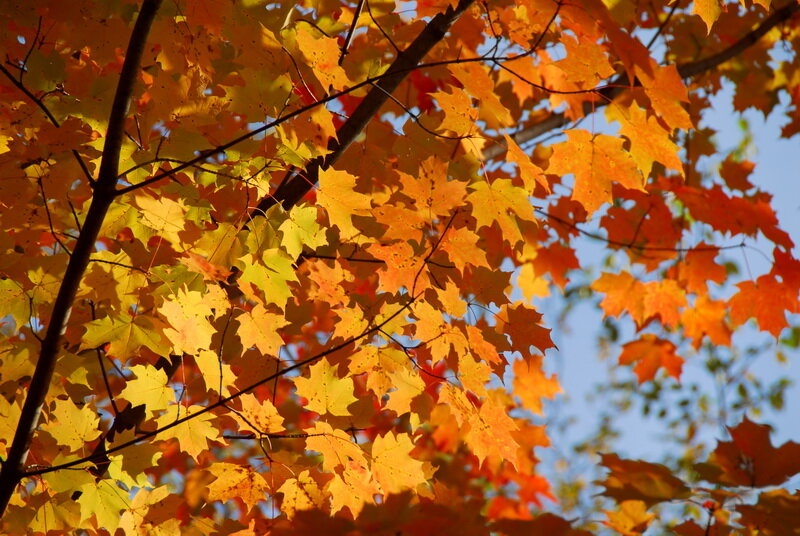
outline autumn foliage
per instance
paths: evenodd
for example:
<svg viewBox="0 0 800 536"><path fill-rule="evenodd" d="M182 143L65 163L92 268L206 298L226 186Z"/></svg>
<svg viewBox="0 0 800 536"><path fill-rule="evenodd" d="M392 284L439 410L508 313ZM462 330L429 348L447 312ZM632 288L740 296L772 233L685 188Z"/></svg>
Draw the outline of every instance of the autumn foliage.
<svg viewBox="0 0 800 536"><path fill-rule="evenodd" d="M258 0L3 0L0 12L0 367L0 506L3 534L539 534L642 533L652 526L681 535L800 534L800 497L786 482L800 471L800 443L775 445L756 413L731 423L717 444L671 465L598 451L600 508L581 520L565 514L557 488L539 458L548 446L547 403L562 391L548 360L558 353L550 336L559 323L534 305L559 296L595 299L610 326L626 326L613 360L640 385L680 385L683 368L705 348L732 348L736 332L760 330L781 341L800 308L800 263L766 193L749 180L754 166L738 152L720 153L713 128L702 123L713 99L732 86L734 108L787 114L783 137L800 131L800 5L793 1L468 0L267 2ZM737 269L726 256L756 242L770 262L763 274ZM577 252L589 240L604 257L588 263ZM719 156L720 170L708 170L710 156Z"/></svg>

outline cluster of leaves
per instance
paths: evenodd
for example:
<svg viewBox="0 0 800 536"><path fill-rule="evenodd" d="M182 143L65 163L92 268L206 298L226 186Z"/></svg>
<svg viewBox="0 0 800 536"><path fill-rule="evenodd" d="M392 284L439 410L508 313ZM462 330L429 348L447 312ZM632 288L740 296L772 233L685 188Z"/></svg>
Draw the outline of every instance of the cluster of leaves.
<svg viewBox="0 0 800 536"><path fill-rule="evenodd" d="M704 111L725 80L736 84L735 107L771 111L783 93L792 99L785 137L799 128L800 60L790 53L775 69L770 53L782 46L799 49L798 3L647 2L535 0L475 2L471 0L262 2L92 0L7 2L0 16L0 219L6 232L0 236L0 364L0 502L4 533L306 534L323 526L328 533L585 534L593 526L579 527L543 509L542 498L554 498L548 481L538 473L535 448L548 446L547 429L532 419L561 388L544 369L544 352L554 346L533 298L567 286L580 265L573 244L593 217L604 230L596 239L627 256L624 269L602 273L591 283L606 316L631 319L637 332L618 358L644 383L666 374L679 379L684 360L675 341L730 346L732 333L750 321L777 338L799 308L800 266L765 194L747 180L753 164L730 156L717 179L699 173L700 158L715 153L712 128L698 128ZM778 486L800 470L797 443L771 448L766 427L745 421L687 478L662 466L604 455L606 496L617 503L602 523L623 535L641 534L667 500L701 505L674 531L686 535L742 530L753 534L785 534L797 528L798 495L777 488L742 503L743 489ZM721 250L758 238L774 244L772 270L753 280L738 280L717 261ZM601 110L612 127L606 134L579 124Z"/></svg>

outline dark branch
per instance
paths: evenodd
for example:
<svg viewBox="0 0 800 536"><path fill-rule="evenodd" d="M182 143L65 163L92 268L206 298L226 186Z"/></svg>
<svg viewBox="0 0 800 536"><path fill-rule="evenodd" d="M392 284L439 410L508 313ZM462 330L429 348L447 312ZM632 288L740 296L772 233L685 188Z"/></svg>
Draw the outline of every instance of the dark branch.
<svg viewBox="0 0 800 536"><path fill-rule="evenodd" d="M759 26L744 36L738 41L726 49L701 60L678 66L678 72L682 78L690 78L709 71L738 55L754 44L769 31L780 23L785 21L800 9L800 3L792 2L779 9L761 22ZM563 113L554 113L543 120L528 126L512 135L515 143L522 144L550 131L566 126L570 122ZM588 102L584 104L584 114L587 115L608 104L627 89L639 85L638 81L632 86L624 84L625 75L621 75L615 79L603 88L596 91L604 99L594 102ZM484 151L484 158L488 160L496 158L505 152L507 148L497 143Z"/></svg>
<svg viewBox="0 0 800 536"><path fill-rule="evenodd" d="M147 37L161 0L144 0L131 34L112 106L98 179L95 184L95 191L81 232L68 263L50 316L50 320L12 442L8 451L8 456L0 471L0 516L4 513L10 499L24 474L22 468L27 457L30 442L37 425L61 347L61 342L78 288L85 272L105 217L114 198L125 119Z"/></svg>
<svg viewBox="0 0 800 536"><path fill-rule="evenodd" d="M263 198L254 213L262 214L279 202L286 208L293 206L309 191L317 181L319 171L327 169L338 160L376 114L394 91L413 69L420 68L420 62L434 46L442 40L451 26L475 0L461 0L455 10L451 7L444 13L437 14L411 44L400 54L379 80L366 82L374 85L373 89L367 94L345 123L337 130L337 139L331 141L329 147L331 151L327 156L318 158L309 163L304 172L290 175L276 191L274 195Z"/></svg>

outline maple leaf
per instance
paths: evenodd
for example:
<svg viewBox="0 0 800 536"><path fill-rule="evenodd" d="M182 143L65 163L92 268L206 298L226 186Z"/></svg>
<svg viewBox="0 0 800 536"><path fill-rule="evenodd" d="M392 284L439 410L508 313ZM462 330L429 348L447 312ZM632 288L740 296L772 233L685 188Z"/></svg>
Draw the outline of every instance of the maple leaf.
<svg viewBox="0 0 800 536"><path fill-rule="evenodd" d="M58 504L53 501L48 501L43 504L36 511L33 518L28 525L27 530L33 532L47 533L49 531L61 531L66 534L81 521L80 510L80 505L73 503L72 505L64 504Z"/></svg>
<svg viewBox="0 0 800 536"><path fill-rule="evenodd" d="M619 503L630 500L641 501L650 506L658 503L688 497L689 489L686 484L672 474L668 468L663 465L634 460L624 460L613 454L602 454L602 463L610 472L602 483L606 488L603 494L612 498Z"/></svg>
<svg viewBox="0 0 800 536"><path fill-rule="evenodd" d="M284 430L283 419L273 404L268 400L259 401L255 395L247 393L239 397L241 405L241 409L234 414L234 418L239 422L239 430L242 432L250 431L258 435L279 432Z"/></svg>
<svg viewBox="0 0 800 536"><path fill-rule="evenodd" d="M643 311L644 317L646 322L653 318L658 317L665 326L677 326L679 319L679 309L685 307L687 304L685 293L675 281L670 280L648 282L644 284L644 295L642 301Z"/></svg>
<svg viewBox="0 0 800 536"><path fill-rule="evenodd" d="M353 380L349 378L340 378L336 366L330 364L327 360L323 359L309 366L309 376L295 378L295 384L297 395L307 399L306 409L323 415L327 414L344 416L349 415L348 406L357 401L353 394Z"/></svg>
<svg viewBox="0 0 800 536"><path fill-rule="evenodd" d="M182 450L191 456L196 462L202 453L208 450L208 441L216 441L221 440L221 434L219 429L213 425L214 416L206 412L171 428L168 435L165 431L164 436L170 436L177 439ZM160 427L171 425L177 420L202 410L202 406L193 406L185 407L174 403L168 407L166 412L157 419L157 423Z"/></svg>
<svg viewBox="0 0 800 536"><path fill-rule="evenodd" d="M125 494L111 479L103 479L86 485L81 488L81 495L76 499L80 506L81 520L85 520L94 517L98 525L110 530L115 530L120 522L120 513L128 508L128 502Z"/></svg>
<svg viewBox="0 0 800 536"><path fill-rule="evenodd" d="M230 393L231 387L236 380L236 376L233 372L230 365L221 361L221 357L214 352L207 350L201 350L195 357L195 361L199 369L205 385L206 389L217 393L224 396Z"/></svg>
<svg viewBox="0 0 800 536"><path fill-rule="evenodd" d="M307 429L308 436L306 440L306 449L319 452L322 456L322 466L324 470L333 472L339 469L345 469L351 466L356 466L366 469L368 465L365 453L360 446L353 442L352 438L342 430L334 429L327 423L318 420L313 428Z"/></svg>
<svg viewBox="0 0 800 536"><path fill-rule="evenodd" d="M450 354L461 355L469 350L466 335L460 327L445 322L441 312L426 302L419 302L414 305L414 313L419 319L414 325L416 338L424 342L430 349L432 359L434 363L447 358Z"/></svg>
<svg viewBox="0 0 800 536"><path fill-rule="evenodd" d="M4 278L0 278L0 305L5 315L13 318L18 329L26 323L29 319L30 310L24 287L10 279Z"/></svg>
<svg viewBox="0 0 800 536"><path fill-rule="evenodd" d="M642 533L647 529L649 525L657 516L652 513L648 513L644 502L636 500L622 501L619 505L619 510L613 510L605 511L608 520L602 523L624 536L634 536Z"/></svg>
<svg viewBox="0 0 800 536"><path fill-rule="evenodd" d="M120 392L119 396L127 400L134 406L145 405L149 411L153 412L166 409L175 397L175 393L169 385L166 373L152 366L140 365L134 365L128 369L137 377L126 382L125 388Z"/></svg>
<svg viewBox="0 0 800 536"><path fill-rule="evenodd" d="M237 498L241 500L251 510L259 502L267 499L270 487L262 475L249 466L219 462L211 465L207 470L217 478L208 485L208 501L226 501Z"/></svg>
<svg viewBox="0 0 800 536"><path fill-rule="evenodd" d="M602 314L633 320L609 321L597 344L622 346L619 366L632 365L639 382L681 372L678 348L728 345L750 320L775 337L778 358L796 343L789 314L799 313L800 271L792 238L778 223L778 199L755 187L757 163L741 160L741 149L720 152L717 121L708 121L723 79L731 88L733 108L785 113L784 137L800 132L796 64L780 60L796 39L796 2L692 2L422 0L418 2L212 2L15 2L0 10L0 222L0 509L2 534L273 534L440 533L587 536L567 520L545 512L566 490L537 471L552 420L542 402L560 389L542 367L560 312L545 320L551 290L560 287L568 311L580 308L588 287L602 294ZM696 471L712 488L690 489L665 466L620 459L607 441L605 492L620 503L599 516L598 527L630 536L668 529L687 536L740 531L780 536L795 532L799 494L775 488L743 501L743 487L782 486L798 472L796 442L773 448L766 429L745 420ZM743 260L720 257L726 239L763 238L775 244L771 267L749 282ZM705 396L669 381L685 404L685 462L691 464L706 416ZM700 505L678 526L654 505L675 500ZM625 404L643 395L661 403L666 390L626 391ZM743 394L752 393L757 377L737 375ZM753 412L770 398L747 396ZM713 363L728 376L729 359ZM641 41L657 33L657 47ZM707 164L720 161L719 178ZM540 426L523 417L536 412Z"/></svg>
<svg viewBox="0 0 800 536"><path fill-rule="evenodd" d="M132 316L126 315L122 317L108 316L85 324L86 332L82 338L81 348L97 348L108 343L107 353L123 361L135 353L143 346L148 348L160 356L170 353L170 344L161 332L167 327L156 318L140 315Z"/></svg>
<svg viewBox="0 0 800 536"><path fill-rule="evenodd" d="M623 350L619 358L619 364L628 365L635 363L634 372L637 376L640 383L652 380L659 369L663 367L669 375L679 380L684 360L676 354L677 347L671 342L650 334L644 334L638 340L623 344Z"/></svg>
<svg viewBox="0 0 800 536"><path fill-rule="evenodd" d="M508 151L507 156L508 161L515 163L519 168L521 178L526 189L532 193L535 189L536 185L540 185L547 193L550 193L550 186L541 168L532 162L530 157L523 152L522 150L510 136L506 135L504 137L506 142Z"/></svg>
<svg viewBox="0 0 800 536"><path fill-rule="evenodd" d="M164 329L164 335L173 343L173 352L194 354L203 349L209 349L211 345L211 337L214 330L207 318L213 314L210 307L204 303L203 296L200 292L183 289L178 290L173 299L165 300L159 310L165 320L169 322L170 328Z"/></svg>
<svg viewBox="0 0 800 536"><path fill-rule="evenodd" d="M633 101L627 109L617 106L607 108L607 115L609 119L618 121L621 126L619 133L630 141L630 154L637 167L645 177L650 174L653 164L657 161L663 164L668 168L678 171L682 171L683 165L678 155L679 148L670 138L669 132L663 128L656 118L652 116L647 116L647 112Z"/></svg>
<svg viewBox="0 0 800 536"><path fill-rule="evenodd" d="M314 74L322 85L325 91L329 86L336 90L340 90L350 83L344 70L338 64L340 49L335 39L317 34L313 36L312 31L303 26L299 26L296 34L296 38L299 51L305 56L313 70Z"/></svg>
<svg viewBox="0 0 800 536"><path fill-rule="evenodd" d="M725 281L727 276L725 267L714 262L719 252L715 250L708 244L701 242L695 249L686 253L682 263L678 267L680 279L685 282L687 290L698 294L704 294L707 290L709 281L721 284Z"/></svg>
<svg viewBox="0 0 800 536"><path fill-rule="evenodd" d="M326 244L327 240L324 230L320 227L316 220L317 216L317 209L312 206L294 207L289 211L289 217L277 228L282 234L281 244L291 257L298 257L305 247L313 250Z"/></svg>
<svg viewBox="0 0 800 536"><path fill-rule="evenodd" d="M353 462L349 462L341 474L336 474L325 489L331 494L331 509L334 513L346 507L350 510L353 517L357 517L362 511L366 504L374 504L374 497L380 493L380 487L372 478L371 473L365 468Z"/></svg>
<svg viewBox="0 0 800 536"><path fill-rule="evenodd" d="M517 219L531 222L535 221L527 193L524 189L512 185L511 179L498 179L490 183L486 181L480 181L470 185L471 192L466 199L472 206L472 213L478 223L478 227L489 227L496 221L508 241L513 245L523 240Z"/></svg>
<svg viewBox="0 0 800 536"><path fill-rule="evenodd" d="M745 281L737 284L739 291L727 302L730 308L732 322L736 325L740 325L752 318L756 319L761 330L769 332L775 337L779 337L782 330L787 327L786 312L800 312L800 306L797 299L797 289L778 280L771 274L767 274L758 278L755 282Z"/></svg>
<svg viewBox="0 0 800 536"><path fill-rule="evenodd" d="M464 387L468 390L480 396L485 396L487 392L485 386L490 381L491 370L488 364L480 359L476 359L471 353L464 353L458 355L458 377Z"/></svg>
<svg viewBox="0 0 800 536"><path fill-rule="evenodd" d="M498 400L497 391L493 391L493 396L488 397L479 409L468 399L463 391L445 383L441 389L439 395L440 401L447 404L449 410L460 426L467 429L464 440L471 448L482 463L488 459L491 464L495 465L504 459L516 467L519 462L517 449L518 445L512 433L518 430L518 426L507 414L505 406Z"/></svg>
<svg viewBox="0 0 800 536"><path fill-rule="evenodd" d="M401 289L416 290L415 285L424 285L427 281L427 276L424 272L424 259L414 253L414 248L406 242L396 242L391 244L375 243L370 246L368 250L370 254L386 262L379 275L380 284L379 290L386 292L395 293Z"/></svg>
<svg viewBox="0 0 800 536"><path fill-rule="evenodd" d="M130 487L146 487L151 485L146 473L147 470L155 466L163 455L160 445L149 443L139 443L127 447L120 451L109 455L108 473L110 477ZM114 435L114 439L107 444L111 448L128 443L136 438L138 430L130 429Z"/></svg>
<svg viewBox="0 0 800 536"><path fill-rule="evenodd" d="M99 418L89 406L80 407L70 400L55 399L54 407L50 412L48 422L42 426L60 445L64 445L71 451L77 450L98 437L101 433L98 428Z"/></svg>
<svg viewBox="0 0 800 536"><path fill-rule="evenodd" d="M710 34L712 27L719 17L722 12L722 7L719 0L696 0L693 2L692 13L698 15L699 15L707 27L709 35Z"/></svg>
<svg viewBox="0 0 800 536"><path fill-rule="evenodd" d="M154 489L141 488L131 500L128 510L124 511L120 520L120 529L129 533L153 532L170 534L180 531L180 521L175 518L175 513L180 504L175 495L170 494L170 489L166 486L161 486Z"/></svg>
<svg viewBox="0 0 800 536"><path fill-rule="evenodd" d="M440 249L446 252L449 258L459 271L463 273L467 265L483 267L489 267L485 252L479 245L479 236L471 230L465 227L461 227L450 231L447 233L440 244Z"/></svg>
<svg viewBox="0 0 800 536"><path fill-rule="evenodd" d="M740 161L733 158L733 155L730 155L721 163L719 171L720 175L725 181L728 187L734 189L744 192L753 188L753 184L748 181L748 176L752 174L755 168L755 164L751 161L747 160Z"/></svg>
<svg viewBox="0 0 800 536"><path fill-rule="evenodd" d="M550 330L541 326L542 315L533 308L523 303L519 303L512 305L504 305L498 316L497 332L510 336L515 348L519 349L526 357L531 346L543 353L549 348L555 347L550 336Z"/></svg>
<svg viewBox="0 0 800 536"><path fill-rule="evenodd" d="M295 478L287 479L277 491L283 495L283 500L281 504L282 509L290 519L294 517L298 511L319 507L324 503L324 495L315 480L310 476L310 472L307 470L302 472Z"/></svg>
<svg viewBox="0 0 800 536"><path fill-rule="evenodd" d="M144 224L169 241L174 244L180 244L181 240L179 235L184 229L184 217L186 208L181 201L174 201L166 197L162 197L155 199L149 196L137 196L135 201L140 210L141 219Z"/></svg>
<svg viewBox="0 0 800 536"><path fill-rule="evenodd" d="M797 533L799 528L796 513L800 507L800 493L789 494L787 490L779 489L762 492L759 496L757 503L753 505L747 504L738 505L736 510L742 515L738 522L752 532L756 532L769 536L779 536L783 534Z"/></svg>
<svg viewBox="0 0 800 536"><path fill-rule="evenodd" d="M645 317L643 299L645 292L643 283L627 272L617 274L604 273L590 285L592 290L606 294L600 304L606 315L619 317L622 313L627 311L636 322L638 326L642 325Z"/></svg>
<svg viewBox="0 0 800 536"><path fill-rule="evenodd" d="M262 304L258 304L250 311L244 312L236 318L239 323L238 335L245 347L257 347L260 352L268 356L277 356L284 342L278 331L289 323L284 316L269 312Z"/></svg>
<svg viewBox="0 0 800 536"><path fill-rule="evenodd" d="M571 129L566 131L568 141L554 145L547 173L562 175L573 174L575 178L572 198L580 203L590 215L598 210L601 205L612 201L612 180L629 189L644 190L642 176L635 163L628 153L623 150L623 139L603 134L593 134L583 129Z"/></svg>
<svg viewBox="0 0 800 536"><path fill-rule="evenodd" d="M371 201L370 197L355 190L356 182L356 177L345 171L331 169L320 171L319 180L319 186L317 190L317 203L326 210L330 222L338 228L343 239L351 238L359 234L359 230L353 225L352 218L357 215L368 215L371 207Z"/></svg>
<svg viewBox="0 0 800 536"><path fill-rule="evenodd" d="M675 65L658 66L651 58L650 63L646 68L637 67L636 72L643 87L652 104L653 110L660 115L671 129L690 129L694 126L689 114L681 103L688 102L688 91ZM719 0L706 0L713 3Z"/></svg>
<svg viewBox="0 0 800 536"><path fill-rule="evenodd" d="M800 443L788 442L776 448L772 445L769 426L755 423L745 417L739 425L728 428L732 441L719 443L705 464L701 464L697 467L702 477L710 481L742 486L764 487L781 485L789 478L800 472Z"/></svg>
<svg viewBox="0 0 800 536"><path fill-rule="evenodd" d="M250 287L248 294L256 301L261 302L265 305L273 304L280 309L284 308L292 293L288 283L292 281L297 281L297 276L293 267L293 260L287 257L283 251L277 248L271 248L264 251L259 258L249 254L241 258L245 263L239 283Z"/></svg>
<svg viewBox="0 0 800 536"><path fill-rule="evenodd" d="M423 212L426 220L431 220L435 217L447 215L462 205L466 194L466 184L456 180L448 180L447 163L435 157L430 157L420 163L419 172L414 176L400 172L400 181L404 195L411 198L413 204L417 210Z"/></svg>
<svg viewBox="0 0 800 536"><path fill-rule="evenodd" d="M515 467L519 467L518 444L514 437L513 432L518 431L518 426L509 415L505 403L500 401L498 396L490 396L500 393L495 390L483 403L478 411L477 418L473 418L469 421L470 429L466 437L466 442L472 449L474 453L482 462L488 460L493 463L497 463L501 461L506 461Z"/></svg>
<svg viewBox="0 0 800 536"><path fill-rule="evenodd" d="M444 113L444 117L439 127L443 131L452 133L456 136L465 136L469 134L473 127L474 120L476 119L478 112L472 105L471 100L465 91L459 88L451 87L451 92L440 91L432 93L431 96L436 99Z"/></svg>
<svg viewBox="0 0 800 536"><path fill-rule="evenodd" d="M452 64L448 67L455 77L463 86L466 91L476 99L479 104L479 120L486 121L491 128L506 127L511 125L513 121L510 111L503 104L494 90L495 84L484 65L474 62Z"/></svg>
<svg viewBox="0 0 800 536"><path fill-rule="evenodd" d="M552 399L563 390L555 376L547 377L542 367L543 356L531 355L532 356L515 361L513 365L514 379L513 378L514 393L522 400L524 407L539 415L542 415L542 398Z"/></svg>
<svg viewBox="0 0 800 536"><path fill-rule="evenodd" d="M422 462L414 459L409 455L414 446L408 434L396 434L390 432L383 436L377 436L373 442L371 453L372 469L376 481L385 495L402 492L410 489L415 490L417 486L425 482L426 478Z"/></svg>
<svg viewBox="0 0 800 536"><path fill-rule="evenodd" d="M681 322L686 336L693 339L692 345L696 348L700 347L703 337L707 336L714 345L730 346L731 342L731 330L726 320L727 308L723 302L710 300L706 296L701 296L695 300L694 305L684 310L681 315Z"/></svg>
<svg viewBox="0 0 800 536"><path fill-rule="evenodd" d="M366 387L380 397L388 394L389 398L385 405L386 408L397 412L399 415L410 411L410 404L413 399L423 392L425 385L418 372L409 368L409 357L401 351L386 347L379 347L371 345L362 348L350 357L350 363L349 370L356 374L366 373Z"/></svg>

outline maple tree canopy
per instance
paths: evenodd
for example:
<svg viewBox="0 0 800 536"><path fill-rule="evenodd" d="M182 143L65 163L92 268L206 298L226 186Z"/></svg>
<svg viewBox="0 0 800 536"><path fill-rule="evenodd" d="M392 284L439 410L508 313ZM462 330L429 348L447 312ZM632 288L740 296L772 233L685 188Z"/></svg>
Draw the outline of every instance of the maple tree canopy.
<svg viewBox="0 0 800 536"><path fill-rule="evenodd" d="M755 168L741 150L721 151L706 116L713 99L731 98L734 109L787 115L780 135L792 138L800 129L800 3L786 0L466 0L269 2L260 0L3 0L0 16L0 506L3 534L421 534L640 534L654 524L685 536L709 534L799 535L800 496L786 482L800 471L800 444L774 445L753 401L748 419L681 422L720 440L669 465L599 449L598 510L571 518L555 472L538 460L549 444L548 402L562 391L549 363L557 353L550 335L560 322L536 310L542 300L594 299L619 338L613 364L636 381L630 391L680 383L684 366L710 352L735 352L733 333L760 331L789 346L793 313L799 313L800 264L767 194L748 178ZM768 270L754 274L728 259L756 241L769 260ZM590 262L575 253L587 241L604 253Z"/></svg>

